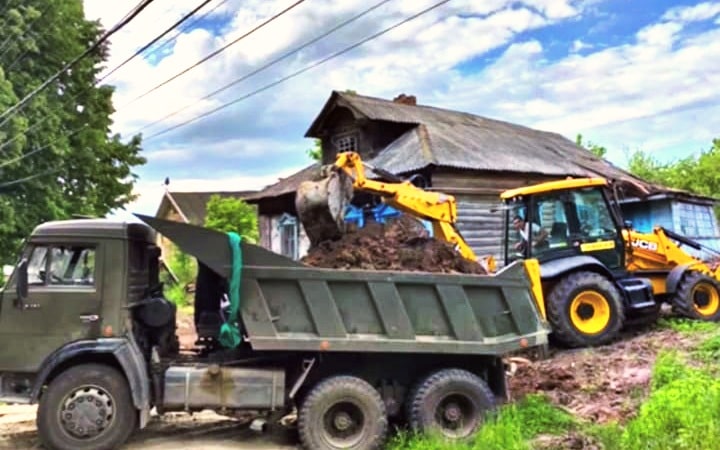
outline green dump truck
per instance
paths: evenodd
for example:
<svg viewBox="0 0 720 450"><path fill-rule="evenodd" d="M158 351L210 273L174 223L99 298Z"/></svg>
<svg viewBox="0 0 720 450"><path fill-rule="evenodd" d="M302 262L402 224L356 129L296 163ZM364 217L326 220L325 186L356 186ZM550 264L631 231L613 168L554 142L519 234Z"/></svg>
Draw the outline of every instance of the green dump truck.
<svg viewBox="0 0 720 450"><path fill-rule="evenodd" d="M300 441L308 449L377 449L386 441L390 419L404 422L419 430L437 429L449 436L463 437L480 427L484 413L507 398L502 354L547 343L548 330L532 286L539 281L525 263L514 263L493 276L318 269L306 266L243 241L234 249L227 235L199 227L140 216L146 223L130 223L96 219L50 222L35 228L0 299L0 402L39 403L37 421L40 436L47 449L117 449L135 431L146 426L153 408L159 412L213 410L226 415L249 411L274 421L296 410ZM155 245L157 231L198 259L199 268L195 300L195 324L199 338L192 352L179 350L175 306L163 297L159 276L159 248ZM237 321L224 300L235 288L240 294Z"/></svg>

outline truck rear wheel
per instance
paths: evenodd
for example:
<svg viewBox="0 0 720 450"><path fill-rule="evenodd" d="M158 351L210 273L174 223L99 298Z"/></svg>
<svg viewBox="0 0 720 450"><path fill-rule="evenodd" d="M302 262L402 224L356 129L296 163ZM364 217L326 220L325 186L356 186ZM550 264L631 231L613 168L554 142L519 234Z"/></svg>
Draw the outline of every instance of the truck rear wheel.
<svg viewBox="0 0 720 450"><path fill-rule="evenodd" d="M384 402L376 389L364 380L351 376L334 376L321 382L311 390L303 402L298 419L298 429L301 441L305 448L313 450L351 449L356 450L377 450L385 443L388 427L388 418Z"/></svg>
<svg viewBox="0 0 720 450"><path fill-rule="evenodd" d="M41 398L37 415L38 432L46 448L57 450L108 450L116 448L123 444L135 429L137 421L137 413L134 407L129 387L123 375L111 367L99 364L83 364L71 368L63 372L52 381Z"/></svg>
<svg viewBox="0 0 720 450"><path fill-rule="evenodd" d="M583 271L572 273L562 278L554 287L547 298L547 315L555 338L562 344L569 347L593 346L607 344L615 338L623 326L625 319L625 313L620 293L610 280L598 273Z"/></svg>
<svg viewBox="0 0 720 450"><path fill-rule="evenodd" d="M457 369L443 369L432 374L420 382L408 397L406 403L408 410L407 415L411 427L419 432L438 431L448 438L465 438L473 434L483 424L486 413L495 409L495 397L485 382L480 377L465 370Z"/></svg>
<svg viewBox="0 0 720 450"><path fill-rule="evenodd" d="M708 276L696 271L688 271L684 276L673 299L673 303L674 309L684 316L698 320L711 321L716 321L720 320L720 283Z"/></svg>

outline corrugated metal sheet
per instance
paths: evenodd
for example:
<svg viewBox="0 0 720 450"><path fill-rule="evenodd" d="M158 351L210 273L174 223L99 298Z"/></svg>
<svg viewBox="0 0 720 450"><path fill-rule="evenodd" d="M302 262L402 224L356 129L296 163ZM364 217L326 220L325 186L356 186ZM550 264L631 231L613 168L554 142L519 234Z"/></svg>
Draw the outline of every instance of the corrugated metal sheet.
<svg viewBox="0 0 720 450"><path fill-rule="evenodd" d="M456 225L458 229L478 257L493 255L496 259L500 266L503 259L503 245L504 227L503 216L501 212L490 212L499 205L498 197L491 195L456 195L458 211L458 219Z"/></svg>

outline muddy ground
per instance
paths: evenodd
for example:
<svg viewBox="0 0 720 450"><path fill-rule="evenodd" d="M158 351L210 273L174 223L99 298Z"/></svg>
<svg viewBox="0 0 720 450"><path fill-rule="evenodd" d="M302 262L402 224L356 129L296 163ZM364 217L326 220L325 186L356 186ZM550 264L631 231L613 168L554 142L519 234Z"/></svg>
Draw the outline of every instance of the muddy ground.
<svg viewBox="0 0 720 450"><path fill-rule="evenodd" d="M450 243L429 237L428 233L417 220L406 216L402 216L385 224L370 222L360 229L352 229L340 239L322 242L309 250L301 262L310 266L341 269L388 270L421 271L430 272L484 274L486 272L482 265L469 261L461 256Z"/></svg>

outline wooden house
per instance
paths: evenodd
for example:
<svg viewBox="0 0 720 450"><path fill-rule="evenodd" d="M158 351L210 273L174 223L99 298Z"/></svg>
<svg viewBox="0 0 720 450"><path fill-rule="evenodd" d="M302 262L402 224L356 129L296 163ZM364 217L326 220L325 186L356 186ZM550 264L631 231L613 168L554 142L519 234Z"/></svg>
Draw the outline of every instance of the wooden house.
<svg viewBox="0 0 720 450"><path fill-rule="evenodd" d="M499 205L499 194L506 189L568 177L600 176L624 182L643 194L669 192L664 188L648 183L633 176L558 134L458 111L417 104L415 97L402 94L391 100L333 91L304 136L320 139L322 143L322 164L332 163L339 151L357 151L367 163L399 175L421 175L430 189L454 195L458 203L458 228L478 255L494 254L500 261L503 232L502 215L492 211ZM258 205L261 239L265 247L294 258L301 257L308 248L308 242L295 217L294 202L295 191L300 183L316 175L320 166L316 163L248 197L247 201ZM646 205L629 200L623 208L631 217ZM688 198L707 203L711 200L684 194Z"/></svg>

